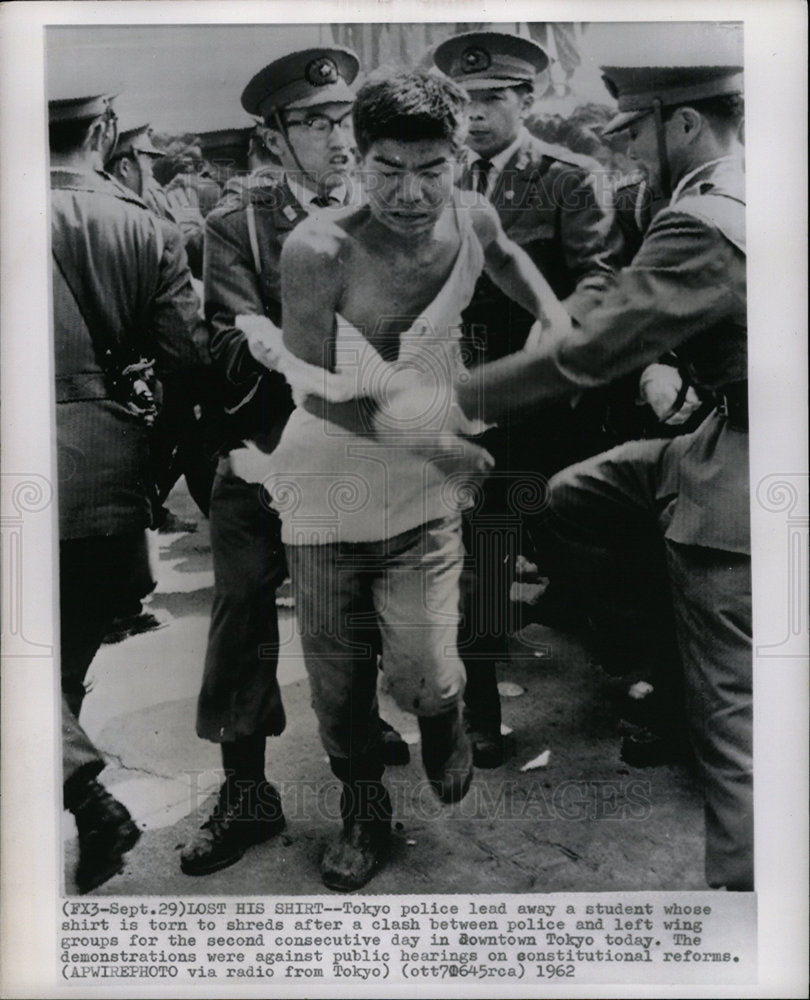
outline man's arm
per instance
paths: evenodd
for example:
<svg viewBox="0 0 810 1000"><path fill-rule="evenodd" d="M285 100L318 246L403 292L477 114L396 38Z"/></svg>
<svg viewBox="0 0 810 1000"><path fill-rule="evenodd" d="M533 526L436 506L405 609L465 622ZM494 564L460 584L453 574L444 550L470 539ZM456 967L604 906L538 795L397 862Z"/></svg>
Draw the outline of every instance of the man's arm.
<svg viewBox="0 0 810 1000"><path fill-rule="evenodd" d="M559 163L550 172L555 201L559 208L560 239L567 267L576 280L578 289L591 287L604 288L621 264L624 241L612 202L612 194L604 174L598 174Z"/></svg>
<svg viewBox="0 0 810 1000"><path fill-rule="evenodd" d="M294 355L307 363L334 371L334 348L336 333L336 313L340 300L343 279L340 252L346 238L344 231L331 222L321 218L303 221L286 240L281 257L284 346Z"/></svg>
<svg viewBox="0 0 810 1000"><path fill-rule="evenodd" d="M567 327L570 322L568 314L532 261L528 254L505 234L496 210L486 199L481 198L471 205L473 227L484 251L486 273L502 292L549 328Z"/></svg>
<svg viewBox="0 0 810 1000"><path fill-rule="evenodd" d="M606 292L603 303L582 318L581 325L549 335L536 352L516 354L474 369L457 389L460 404L467 415L493 421L506 410L533 405L606 383L658 359L696 334L705 331L735 315L744 315L745 287L745 263L741 254L712 227L682 213L666 210L657 217L632 265L618 274L616 287Z"/></svg>
<svg viewBox="0 0 810 1000"><path fill-rule="evenodd" d="M158 274L158 285L151 305L150 330L155 345L158 371L168 373L197 365L204 361L206 333L199 315L199 300L194 290L180 231L177 226L155 216L154 222L161 235L162 250Z"/></svg>
<svg viewBox="0 0 810 1000"><path fill-rule="evenodd" d="M206 225L204 268L205 312L211 327L211 354L215 364L221 368L229 382L236 385L243 384L253 386L257 377L267 370L250 354L245 334L234 325L236 315L267 315L276 323L280 318L280 302L274 310L269 300L266 308L261 292L260 281L250 247L247 226L241 213L237 211L222 213L217 211L209 215Z"/></svg>

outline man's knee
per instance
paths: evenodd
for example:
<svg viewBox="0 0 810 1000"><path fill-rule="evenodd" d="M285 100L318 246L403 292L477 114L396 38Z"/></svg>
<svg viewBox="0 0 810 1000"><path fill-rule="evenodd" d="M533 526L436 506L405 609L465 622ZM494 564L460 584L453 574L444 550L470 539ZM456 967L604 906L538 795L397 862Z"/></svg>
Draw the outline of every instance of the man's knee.
<svg viewBox="0 0 810 1000"><path fill-rule="evenodd" d="M389 691L401 709L419 716L429 717L439 715L451 709L458 704L463 693L466 675L461 660L455 654L442 661L440 665L432 665L431 659L411 660L411 669L389 676Z"/></svg>

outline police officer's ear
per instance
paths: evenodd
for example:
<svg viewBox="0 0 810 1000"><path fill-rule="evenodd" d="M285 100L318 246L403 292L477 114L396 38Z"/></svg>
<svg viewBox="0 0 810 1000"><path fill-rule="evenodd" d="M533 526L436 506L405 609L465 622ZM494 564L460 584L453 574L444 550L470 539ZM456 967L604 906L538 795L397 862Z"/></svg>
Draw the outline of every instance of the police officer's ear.
<svg viewBox="0 0 810 1000"><path fill-rule="evenodd" d="M703 119L699 112L688 106L676 108L672 118L673 124L677 132L678 136L688 143L694 142L702 132L703 124Z"/></svg>
<svg viewBox="0 0 810 1000"><path fill-rule="evenodd" d="M533 87L529 84L525 84L514 88L520 102L520 111L521 119L525 121L527 117L532 110L534 105L534 92Z"/></svg>
<svg viewBox="0 0 810 1000"><path fill-rule="evenodd" d="M105 139L107 128L107 124L104 119L98 118L89 126L86 141L87 147L94 152L104 152Z"/></svg>
<svg viewBox="0 0 810 1000"><path fill-rule="evenodd" d="M128 156L124 155L119 157L115 162L116 174L122 182L128 184L132 181L135 165L132 159Z"/></svg>
<svg viewBox="0 0 810 1000"><path fill-rule="evenodd" d="M261 134L266 148L275 158L280 159L281 155L287 151L288 145L286 139L279 130L270 126L263 126L261 132Z"/></svg>

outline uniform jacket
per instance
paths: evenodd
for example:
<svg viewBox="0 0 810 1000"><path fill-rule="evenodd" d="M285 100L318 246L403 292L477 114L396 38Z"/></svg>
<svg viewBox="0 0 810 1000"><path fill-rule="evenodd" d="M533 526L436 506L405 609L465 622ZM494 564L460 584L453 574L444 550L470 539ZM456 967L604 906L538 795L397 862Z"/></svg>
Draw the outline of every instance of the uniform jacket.
<svg viewBox="0 0 810 1000"><path fill-rule="evenodd" d="M138 197L102 173L53 169L51 175L54 328L60 527L61 539L108 535L139 530L149 524L148 483L148 428L109 395L105 373L86 326L91 326L97 343L112 346L116 357L155 359L157 373L175 371L197 360L194 338L198 304L178 229L157 218Z"/></svg>
<svg viewBox="0 0 810 1000"><path fill-rule="evenodd" d="M285 238L308 213L295 198L284 179L269 177L264 183L247 185L231 191L207 217L206 224L204 276L206 316L211 326L211 354L222 375L230 425L226 450L249 438L265 451L274 449L293 406L291 392L282 374L269 371L250 354L244 334L234 326L234 317L243 314L265 315L279 326L281 322L281 284L280 255Z"/></svg>
<svg viewBox="0 0 810 1000"><path fill-rule="evenodd" d="M594 285L603 289L621 262L622 238L609 202L597 189L590 171L596 161L547 144L525 132L523 140L498 176L489 198L497 211L506 234L526 251L559 298L568 298L580 286ZM534 319L513 303L483 274L472 302L464 314L465 323L479 325L479 335L487 340L482 357L478 351L470 360L491 360L522 347ZM463 188L473 188L470 166L463 171L460 183Z"/></svg>
<svg viewBox="0 0 810 1000"><path fill-rule="evenodd" d="M561 379L572 389L604 384L675 349L696 384L716 391L747 379L747 329L744 176L732 160L707 165L656 215L632 264L619 273L616 285L570 335L548 346L550 369L537 368L535 375L549 384ZM679 470L678 502L666 537L676 542L739 552L750 552L749 532L747 435L714 414L689 438Z"/></svg>
<svg viewBox="0 0 810 1000"><path fill-rule="evenodd" d="M643 174L638 170L621 178L615 186L613 199L617 222L622 232L624 247L622 258L622 266L628 265L640 248L646 231L657 212L668 205L668 199L653 192Z"/></svg>

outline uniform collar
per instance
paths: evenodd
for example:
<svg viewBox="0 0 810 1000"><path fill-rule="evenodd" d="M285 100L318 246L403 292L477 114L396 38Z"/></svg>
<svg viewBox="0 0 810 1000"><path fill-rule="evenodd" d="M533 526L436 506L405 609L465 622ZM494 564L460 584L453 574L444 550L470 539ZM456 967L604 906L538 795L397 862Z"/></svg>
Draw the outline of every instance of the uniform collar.
<svg viewBox="0 0 810 1000"><path fill-rule="evenodd" d="M688 187L695 181L705 173L709 172L713 174L718 168L729 166L735 162L735 157L731 155L727 155L706 162L695 168L682 177L675 188L670 200L670 205L674 205Z"/></svg>
<svg viewBox="0 0 810 1000"><path fill-rule="evenodd" d="M318 197L318 193L302 184L285 172L284 178L289 189L295 199L308 214L316 209L312 203ZM335 207L343 206L346 201L347 190L346 186L342 185L330 192L330 198L335 198Z"/></svg>
<svg viewBox="0 0 810 1000"><path fill-rule="evenodd" d="M494 185L495 178L502 173L510 159L516 154L529 135L525 127L521 127L516 138L510 145L500 152L491 157L486 158L477 153L473 153L471 164L477 161L485 159L493 165L489 172L490 182L490 191Z"/></svg>

